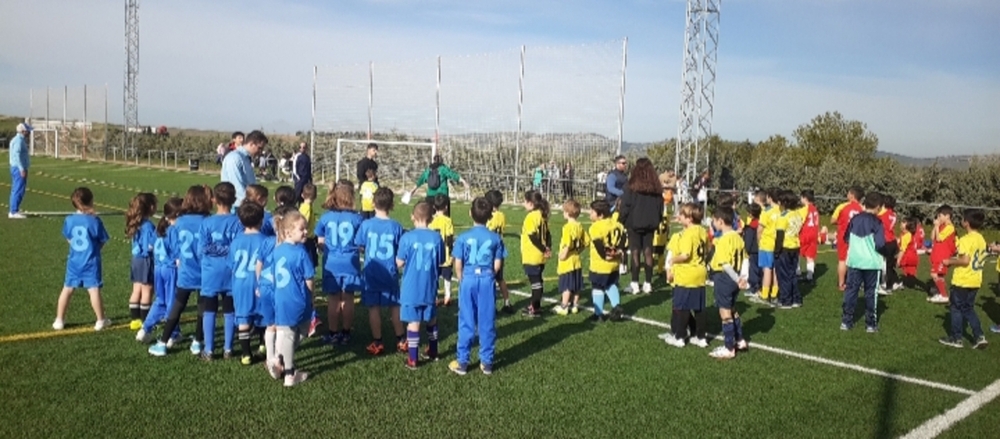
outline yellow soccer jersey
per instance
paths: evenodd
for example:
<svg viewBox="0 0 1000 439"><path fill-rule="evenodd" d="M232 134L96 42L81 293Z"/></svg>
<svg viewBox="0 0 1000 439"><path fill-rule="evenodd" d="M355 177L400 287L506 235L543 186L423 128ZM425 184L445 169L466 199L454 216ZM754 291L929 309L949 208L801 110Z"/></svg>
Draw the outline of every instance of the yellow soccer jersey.
<svg viewBox="0 0 1000 439"><path fill-rule="evenodd" d="M959 255L967 255L970 259L970 263L966 266L955 266L951 281L952 285L962 288L978 289L982 286L983 274L983 270L987 253L987 245L985 240L979 232L972 231L967 234L958 240L957 246Z"/></svg>
<svg viewBox="0 0 1000 439"><path fill-rule="evenodd" d="M671 236L667 245L667 251L672 253L674 255L678 254L677 252L679 248L678 246L680 239L681 233L671 235Z"/></svg>
<svg viewBox="0 0 1000 439"><path fill-rule="evenodd" d="M836 207L831 216L831 223L836 225L840 214L842 210L850 204L850 202L843 202Z"/></svg>
<svg viewBox="0 0 1000 439"><path fill-rule="evenodd" d="M762 212L759 222L759 250L773 252L775 249L775 244L778 218L780 215L780 209L775 205Z"/></svg>
<svg viewBox="0 0 1000 439"><path fill-rule="evenodd" d="M377 183L370 181L366 181L360 187L362 211L365 212L369 212L374 211L374 193L379 187Z"/></svg>
<svg viewBox="0 0 1000 439"><path fill-rule="evenodd" d="M723 234L721 237L714 240L715 250L713 257L710 264L713 271L723 271L723 266L729 264L738 274L741 270L743 265L747 258L742 237L735 231L730 231Z"/></svg>
<svg viewBox="0 0 1000 439"><path fill-rule="evenodd" d="M557 270L557 274L565 274L582 268L581 257L582 252L590 245L588 237L584 230L582 225L576 220L571 220L563 227L560 241L559 252L561 253L564 249L568 249L567 259L558 261Z"/></svg>
<svg viewBox="0 0 1000 439"><path fill-rule="evenodd" d="M300 214L307 220L307 237L311 238L315 238L315 229L317 218L316 214L312 208L313 206L309 203L304 202L300 204L299 210Z"/></svg>
<svg viewBox="0 0 1000 439"><path fill-rule="evenodd" d="M691 288L704 287L707 277L707 273L705 257L707 252L707 232L705 228L699 225L690 225L681 232L674 255L686 254L691 257L685 262L672 264L674 283L678 287Z"/></svg>
<svg viewBox="0 0 1000 439"><path fill-rule="evenodd" d="M548 228L548 224L539 210L533 210L525 218L522 228L521 235L521 250L522 264L527 265L545 265L545 250L551 248L551 236Z"/></svg>
<svg viewBox="0 0 1000 439"><path fill-rule="evenodd" d="M593 223L589 229L590 246L589 261L591 273L610 274L619 271L620 257L620 252L625 246L625 228L614 218L604 218ZM612 259L606 259L609 253L613 254Z"/></svg>
<svg viewBox="0 0 1000 439"><path fill-rule="evenodd" d="M787 210L780 213L775 223L775 231L784 230L784 239L782 244L782 248L791 249L798 249L800 246L799 234L803 224L803 217L799 216L799 211L789 211Z"/></svg>
<svg viewBox="0 0 1000 439"><path fill-rule="evenodd" d="M671 218L665 207L664 213L657 229L654 233L652 243L653 247L661 247L667 244L670 234L670 222Z"/></svg>
<svg viewBox="0 0 1000 439"><path fill-rule="evenodd" d="M505 214L499 210L495 210L492 214L491 218L487 221L486 225L487 229L495 233L496 233L502 237L505 230L506 224Z"/></svg>
<svg viewBox="0 0 1000 439"><path fill-rule="evenodd" d="M441 267L448 267L452 265L452 261L451 250L454 243L455 233L452 219L444 215L435 215L428 227L429 229L438 231L441 235L445 245L445 257Z"/></svg>

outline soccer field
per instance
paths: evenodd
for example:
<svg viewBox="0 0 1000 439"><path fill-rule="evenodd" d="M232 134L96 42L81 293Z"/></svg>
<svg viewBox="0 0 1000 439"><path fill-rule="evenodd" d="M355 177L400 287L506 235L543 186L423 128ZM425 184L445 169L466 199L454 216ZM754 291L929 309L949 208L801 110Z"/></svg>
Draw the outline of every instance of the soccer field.
<svg viewBox="0 0 1000 439"><path fill-rule="evenodd" d="M188 353L186 341L164 358L152 358L127 328L130 254L122 215L102 218L113 239L104 250L104 300L114 329L96 334L86 293L78 290L69 309L65 331L52 331L56 300L63 281L67 244L61 235L62 216L0 221L0 384L0 437L142 437L158 435L193 436L301 437L325 435L359 437L748 437L821 438L898 437L911 432L926 438L954 422L940 437L993 437L1000 422L1000 391L1000 336L986 334L993 346L981 351L969 349L970 332L966 331L966 348L959 350L938 344L949 319L946 307L925 303L925 293L909 289L879 300L880 332L868 335L860 324L850 332L839 331L841 294L836 288L836 254L821 246L816 287L803 284L805 307L789 311L739 302L751 349L730 361L712 360L705 348L671 348L658 339L670 317L670 290L659 279L654 294L622 297L630 321L592 325L586 312L564 318L548 312L543 319L499 316L496 373L486 377L475 368L464 378L447 372L447 363L455 358L456 307L439 310L442 360L406 370L402 353L371 357L363 348L369 342L367 313L358 311L351 346L332 348L317 337L306 340L296 363L312 375L303 385L286 390L257 364L247 367L235 360L206 363ZM160 202L194 184L215 184L218 176L99 163L33 158L23 211L72 211L68 196L77 185L93 189L98 212L122 212L137 191L158 192ZM527 290L518 252L522 207L509 207L506 242L511 253L505 276L517 294ZM1000 320L995 273L990 262L976 309L986 326ZM458 230L469 227L468 203L453 204L453 219ZM554 261L546 266L546 297L557 298ZM0 175L0 204L6 209L10 173ZM393 216L410 228L409 206L398 206ZM710 333L721 332L715 307L708 309ZM564 220L554 213L551 225L555 240ZM322 297L316 302L319 316L326 316ZM524 307L527 298L517 295L515 306ZM194 329L189 321L181 327L187 335ZM920 276L927 279L925 259Z"/></svg>

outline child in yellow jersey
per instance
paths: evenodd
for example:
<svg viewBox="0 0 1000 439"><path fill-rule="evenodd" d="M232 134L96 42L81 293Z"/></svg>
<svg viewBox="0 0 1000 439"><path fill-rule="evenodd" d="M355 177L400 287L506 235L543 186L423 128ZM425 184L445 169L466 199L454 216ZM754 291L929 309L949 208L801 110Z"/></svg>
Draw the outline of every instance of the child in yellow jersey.
<svg viewBox="0 0 1000 439"><path fill-rule="evenodd" d="M299 211L307 222L307 236L304 246L314 266L318 263L317 243L318 241L315 232L315 228L317 220L317 216L313 209L313 203L316 198L316 186L310 183L306 183L303 187L301 195L303 199L299 206Z"/></svg>
<svg viewBox="0 0 1000 439"><path fill-rule="evenodd" d="M540 192L530 190L525 193L523 204L528 213L525 218L520 237L521 244L520 248L523 268L530 284L531 292L531 303L521 312L524 316L532 318L541 317L541 302L544 289L542 274L546 260L551 256L551 235L548 228L549 204Z"/></svg>
<svg viewBox="0 0 1000 439"><path fill-rule="evenodd" d="M950 334L939 340L942 344L958 348L963 346L961 337L967 320L973 334L973 349L984 349L988 343L984 335L979 318L974 308L977 294L982 284L987 248L986 241L979 232L985 221L985 213L979 209L967 209L963 214L962 224L968 233L957 242L957 255L944 260L942 264L947 267L954 267L949 293L951 328Z"/></svg>
<svg viewBox="0 0 1000 439"><path fill-rule="evenodd" d="M626 250L626 252L622 252L620 256L621 259L619 263L619 273L623 275L628 273L628 260L630 256L630 251ZM619 213L621 201L620 196L616 201L612 212L610 218L615 221L621 223L619 217ZM627 242L627 235L626 240Z"/></svg>
<svg viewBox="0 0 1000 439"><path fill-rule="evenodd" d="M453 223L450 217L450 201L448 195L438 194L433 199L434 216L428 228L439 232L445 245L444 254L444 262L440 265L439 275L443 281L444 293L444 299L442 303L445 306L450 306L451 300L451 280L453 276L451 250L453 246L455 237L455 232Z"/></svg>
<svg viewBox="0 0 1000 439"><path fill-rule="evenodd" d="M776 224L781 211L776 201L779 189L769 189L765 194L765 201L762 205L762 213L758 225L758 237L759 241L758 252L758 265L762 270L761 289L760 296L750 300L756 303L772 306L777 306L778 288L774 278L776 239Z"/></svg>
<svg viewBox="0 0 1000 439"><path fill-rule="evenodd" d="M779 294L778 302L781 309L789 309L802 307L802 296L798 286L796 270L799 265L799 253L800 245L799 236L804 220L800 215L801 199L793 191L785 190L779 193L777 201L780 209L774 228L776 233L775 246L775 257L774 272L778 286Z"/></svg>
<svg viewBox="0 0 1000 439"><path fill-rule="evenodd" d="M361 214L363 219L365 220L373 218L375 214L374 199L374 193L379 188L376 171L369 169L365 172L366 181L362 183L359 191L361 195Z"/></svg>
<svg viewBox="0 0 1000 439"><path fill-rule="evenodd" d="M671 333L662 336L666 344L677 347L684 347L687 343L704 348L708 346L705 336L706 317L703 311L706 305L706 289L707 270L705 260L707 248L707 231L701 224L703 213L701 206L695 203L687 203L680 208L680 221L684 229L678 238L677 249L671 260L674 278L672 305ZM692 320L694 321L694 332L689 334L688 328Z"/></svg>
<svg viewBox="0 0 1000 439"><path fill-rule="evenodd" d="M487 192L484 197L493 207L492 217L487 221L486 226L488 230L499 235L502 241L506 225L505 215L500 209L504 200L503 192L494 189ZM501 268L495 272L496 283L500 291L503 302L500 311L507 314L513 314L514 310L509 299L509 291L504 276L504 270L503 261L501 261Z"/></svg>
<svg viewBox="0 0 1000 439"><path fill-rule="evenodd" d="M620 256L626 247L626 233L623 225L613 218L610 210L611 206L607 201L598 200L591 203L590 219L594 222L589 229L590 244L589 262L590 266L589 277L592 287L592 299L594 306L594 314L590 319L595 322L601 322L607 320L603 310L605 299L609 300L612 307L610 314L610 320L619 320L623 313L620 304L620 293L618 286Z"/></svg>
<svg viewBox="0 0 1000 439"><path fill-rule="evenodd" d="M654 233L652 242L655 261L654 264L654 273L662 272L664 265L664 261L666 246L670 237L670 231L671 219L668 208L669 203L665 203L661 220L657 229Z"/></svg>
<svg viewBox="0 0 1000 439"><path fill-rule="evenodd" d="M714 212L712 220L713 228L721 232L721 236L715 240L715 251L710 264L713 273L715 303L719 309L724 338L724 345L717 348L710 353L711 358L730 359L735 357L737 350L743 350L748 347L744 336L740 316L734 308L740 289L748 287L749 266L743 240L739 233L732 229L733 209L727 206L721 206Z"/></svg>
<svg viewBox="0 0 1000 439"><path fill-rule="evenodd" d="M673 285L673 280L672 259L674 254L676 254L679 242L680 234L672 234L666 248L666 252L664 266L664 270L666 278L668 284Z"/></svg>
<svg viewBox="0 0 1000 439"><path fill-rule="evenodd" d="M581 207L577 201L569 200L564 203L562 210L566 224L563 228L559 248L557 272L559 276L559 289L562 293L562 299L561 304L556 306L554 310L558 315L566 315L571 312L575 315L578 311L579 294L583 287L582 265L580 255L590 244L588 236L577 219L580 213Z"/></svg>

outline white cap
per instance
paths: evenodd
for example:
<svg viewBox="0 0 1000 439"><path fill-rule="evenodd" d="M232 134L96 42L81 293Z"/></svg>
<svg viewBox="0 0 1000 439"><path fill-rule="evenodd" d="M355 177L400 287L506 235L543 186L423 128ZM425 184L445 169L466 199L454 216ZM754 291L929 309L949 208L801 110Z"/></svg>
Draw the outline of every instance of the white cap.
<svg viewBox="0 0 1000 439"><path fill-rule="evenodd" d="M25 123L21 123L17 125L16 130L21 133L29 132L33 131L33 128L29 125Z"/></svg>

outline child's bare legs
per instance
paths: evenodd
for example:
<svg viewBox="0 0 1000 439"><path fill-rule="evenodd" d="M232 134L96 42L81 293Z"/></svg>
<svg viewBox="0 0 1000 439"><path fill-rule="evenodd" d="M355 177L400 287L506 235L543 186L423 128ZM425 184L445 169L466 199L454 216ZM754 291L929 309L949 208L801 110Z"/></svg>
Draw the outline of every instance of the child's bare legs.
<svg viewBox="0 0 1000 439"><path fill-rule="evenodd" d="M570 306L570 301L571 293L570 289L562 292L562 297L561 304L564 308Z"/></svg>
<svg viewBox="0 0 1000 439"><path fill-rule="evenodd" d="M105 320L105 314L103 305L103 301L99 287L93 287L87 289L90 297L91 305L96 317L97 321L100 322ZM68 296L66 304L68 305ZM65 313L65 307L62 312Z"/></svg>
<svg viewBox="0 0 1000 439"><path fill-rule="evenodd" d="M140 303L142 295L142 284L138 282L133 282L133 286L129 301L130 320L131 319L130 329L137 330L141 328L142 319L140 313Z"/></svg>
<svg viewBox="0 0 1000 439"><path fill-rule="evenodd" d="M846 282L846 278L847 270L846 261L838 261L838 286L841 291L845 290Z"/></svg>
<svg viewBox="0 0 1000 439"><path fill-rule="evenodd" d="M333 294L328 297L327 308L327 316L328 332L331 336L339 332L340 327L339 318L342 311L343 304L342 300L343 294L338 292L337 294Z"/></svg>
<svg viewBox="0 0 1000 439"><path fill-rule="evenodd" d="M400 315L400 308L398 305L390 307L390 315L392 323L398 342L398 347L402 347L403 342L405 335L405 331Z"/></svg>
<svg viewBox="0 0 1000 439"><path fill-rule="evenodd" d="M771 298L771 287L774 282L773 277L773 269L769 268L762 268L761 294L761 298L766 300Z"/></svg>
<svg viewBox="0 0 1000 439"><path fill-rule="evenodd" d="M74 291L73 287L64 286L57 301L57 312L55 322L52 326L56 329L62 329L62 325L65 319L65 315L72 295Z"/></svg>
<svg viewBox="0 0 1000 439"><path fill-rule="evenodd" d="M147 316L153 300L153 284L140 284L140 295L139 299L140 309L140 319L145 321L146 317Z"/></svg>
<svg viewBox="0 0 1000 439"><path fill-rule="evenodd" d="M351 331L353 327L355 312L354 296L350 293L344 293L340 295L341 297L341 309L342 327L344 331Z"/></svg>
<svg viewBox="0 0 1000 439"><path fill-rule="evenodd" d="M382 330L381 326L382 324L380 312L381 310L380 306L368 306L369 321L370 327L373 338L377 341L381 341L382 337ZM397 318L398 318L398 313L396 314Z"/></svg>

